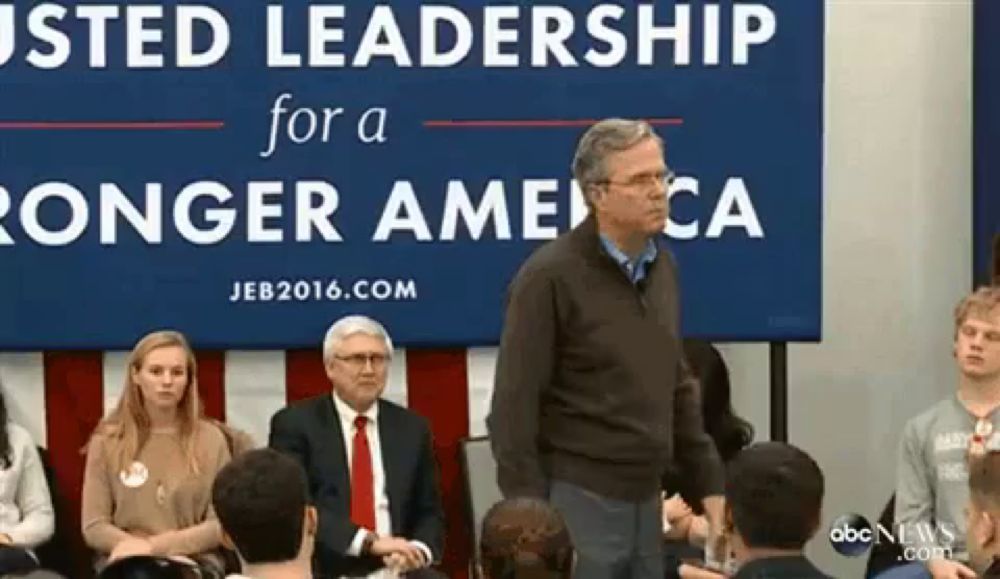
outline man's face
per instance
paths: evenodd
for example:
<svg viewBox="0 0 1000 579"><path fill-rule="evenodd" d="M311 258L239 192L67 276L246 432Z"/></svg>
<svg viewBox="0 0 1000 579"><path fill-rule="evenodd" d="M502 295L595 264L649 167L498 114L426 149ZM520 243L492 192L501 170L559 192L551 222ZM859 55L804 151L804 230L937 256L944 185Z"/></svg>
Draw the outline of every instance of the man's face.
<svg viewBox="0 0 1000 579"><path fill-rule="evenodd" d="M664 229L668 213L667 185L668 171L660 145L656 140L648 137L627 150L612 154L605 161L608 177L607 182L597 185L597 191L592 197L599 220L627 233L651 236L661 233Z"/></svg>
<svg viewBox="0 0 1000 579"><path fill-rule="evenodd" d="M382 393L386 385L390 352L387 351L385 341L380 338L361 333L357 333L346 337L326 363L326 373L339 397L356 411L362 412L368 409Z"/></svg>
<svg viewBox="0 0 1000 579"><path fill-rule="evenodd" d="M960 371L966 376L977 379L988 379L1000 377L1000 306L987 313L971 313L959 327L955 342L955 354Z"/></svg>

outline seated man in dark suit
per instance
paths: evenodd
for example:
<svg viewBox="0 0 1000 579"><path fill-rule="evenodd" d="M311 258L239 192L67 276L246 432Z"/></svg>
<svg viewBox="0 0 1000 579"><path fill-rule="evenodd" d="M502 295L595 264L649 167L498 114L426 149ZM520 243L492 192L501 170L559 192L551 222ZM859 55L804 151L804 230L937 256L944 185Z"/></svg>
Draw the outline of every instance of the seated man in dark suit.
<svg viewBox="0 0 1000 579"><path fill-rule="evenodd" d="M824 478L819 466L806 453L790 445L774 442L754 444L742 451L727 465L726 486L726 526L731 549L738 569L734 579L830 579L804 556L804 546L814 535L821 522L821 509L824 492Z"/></svg>
<svg viewBox="0 0 1000 579"><path fill-rule="evenodd" d="M387 566L403 574L424 571L442 555L444 520L428 421L402 407L379 398L385 388L392 349L392 341L382 324L364 316L348 316L331 325L323 344L324 363L333 393L298 402L276 413L271 422L269 446L297 458L307 471L311 495L319 515L315 561L317 578L370 575Z"/></svg>
<svg viewBox="0 0 1000 579"><path fill-rule="evenodd" d="M575 552L566 523L558 511L548 503L540 499L525 497L504 500L492 506L483 519L480 545L480 576L484 579L516 579L528 577L535 579L571 579L574 570Z"/></svg>

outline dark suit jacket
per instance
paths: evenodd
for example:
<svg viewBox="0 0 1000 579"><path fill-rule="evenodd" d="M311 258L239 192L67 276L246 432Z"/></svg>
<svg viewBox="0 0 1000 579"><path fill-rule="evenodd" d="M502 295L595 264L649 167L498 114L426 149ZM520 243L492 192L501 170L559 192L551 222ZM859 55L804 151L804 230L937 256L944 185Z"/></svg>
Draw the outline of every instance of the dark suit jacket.
<svg viewBox="0 0 1000 579"><path fill-rule="evenodd" d="M750 561L741 566L733 579L833 579L828 575L822 572L803 556L784 556L763 558Z"/></svg>
<svg viewBox="0 0 1000 579"><path fill-rule="evenodd" d="M271 420L269 446L298 459L307 472L311 496L320 516L315 559L317 577L333 577L345 575L365 575L381 566L380 559L347 556L346 552L359 529L350 519L350 477L340 419L331 395L327 394L295 403L277 412ZM436 561L440 561L443 545L444 519L429 426L425 419L391 402L378 400L378 426L393 535L422 542L430 548Z"/></svg>

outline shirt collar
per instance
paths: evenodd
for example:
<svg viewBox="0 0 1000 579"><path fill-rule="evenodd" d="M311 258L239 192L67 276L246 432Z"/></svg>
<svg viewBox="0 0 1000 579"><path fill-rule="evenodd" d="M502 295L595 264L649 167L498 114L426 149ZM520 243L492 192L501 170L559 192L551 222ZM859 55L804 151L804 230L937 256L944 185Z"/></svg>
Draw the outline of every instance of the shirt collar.
<svg viewBox="0 0 1000 579"><path fill-rule="evenodd" d="M335 407L342 422L352 426L357 416L362 415L366 417L370 423L377 424L378 410L378 400L368 409L363 413L359 413L345 402L334 392L331 395L334 401Z"/></svg>
<svg viewBox="0 0 1000 579"><path fill-rule="evenodd" d="M599 234L599 238L605 250L615 261L624 266L631 261L627 255L609 238L602 234ZM635 260L635 264L642 263L648 263L653 261L657 254L657 248L652 239L649 239L641 252Z"/></svg>
<svg viewBox="0 0 1000 579"><path fill-rule="evenodd" d="M658 249L653 239L648 239L646 245L633 262L611 239L602 234L599 234L600 241L607 254L612 257L634 282L638 278L643 277L645 272L645 267L652 263L656 258Z"/></svg>

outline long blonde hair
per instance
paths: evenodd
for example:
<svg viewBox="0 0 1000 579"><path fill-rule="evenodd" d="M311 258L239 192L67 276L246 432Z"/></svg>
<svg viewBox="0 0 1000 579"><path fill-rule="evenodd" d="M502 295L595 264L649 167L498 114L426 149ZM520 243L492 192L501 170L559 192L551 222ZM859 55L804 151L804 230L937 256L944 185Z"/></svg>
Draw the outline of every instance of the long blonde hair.
<svg viewBox="0 0 1000 579"><path fill-rule="evenodd" d="M145 406L140 386L133 379L133 375L141 370L147 355L154 350L166 347L180 347L186 352L188 379L178 407L177 417L181 444L190 469L194 473L200 473L195 451L198 427L204 418L203 409L197 387L197 363L193 352L185 337L181 333L173 331L156 331L145 336L135 345L128 359L124 388L115 409L102 420L95 432L108 436L112 450L111 462L117 472L125 470L135 461L151 435L151 421Z"/></svg>

